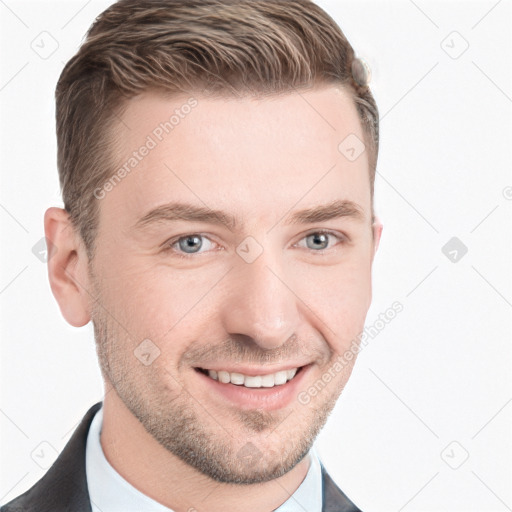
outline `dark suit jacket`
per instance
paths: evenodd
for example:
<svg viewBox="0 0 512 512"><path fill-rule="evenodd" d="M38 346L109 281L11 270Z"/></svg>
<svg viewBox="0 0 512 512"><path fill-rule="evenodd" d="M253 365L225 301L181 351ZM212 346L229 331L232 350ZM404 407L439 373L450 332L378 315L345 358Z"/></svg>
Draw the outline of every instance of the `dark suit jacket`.
<svg viewBox="0 0 512 512"><path fill-rule="evenodd" d="M103 404L99 402L90 408L57 459L44 476L30 489L7 504L1 507L0 512L91 512L91 507L86 478L85 461L85 450L88 431L95 413ZM323 500L322 512L361 512L336 485L326 472L325 468L321 464L322 474Z"/></svg>

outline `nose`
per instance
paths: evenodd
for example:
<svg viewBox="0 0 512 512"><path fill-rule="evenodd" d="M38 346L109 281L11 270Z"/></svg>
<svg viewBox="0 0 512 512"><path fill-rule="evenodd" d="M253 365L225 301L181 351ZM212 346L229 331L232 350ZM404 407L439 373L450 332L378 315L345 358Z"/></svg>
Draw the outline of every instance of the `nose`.
<svg viewBox="0 0 512 512"><path fill-rule="evenodd" d="M230 274L230 281L221 312L223 326L230 335L243 335L250 338L259 346L264 349L274 349L284 344L298 329L300 317L297 301L297 297L293 293L291 285L278 269L273 258L265 257L265 251L256 261L249 263L241 261Z"/></svg>

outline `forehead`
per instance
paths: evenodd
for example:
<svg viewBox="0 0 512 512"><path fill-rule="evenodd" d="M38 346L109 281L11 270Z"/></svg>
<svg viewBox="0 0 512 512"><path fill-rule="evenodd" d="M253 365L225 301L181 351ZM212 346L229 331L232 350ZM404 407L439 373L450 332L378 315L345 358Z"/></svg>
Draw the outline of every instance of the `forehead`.
<svg viewBox="0 0 512 512"><path fill-rule="evenodd" d="M360 203L365 211L370 208L370 194L368 160L365 150L355 159L347 158L345 145L357 143L356 151L360 151L364 138L354 102L347 92L333 85L317 89L258 98L253 96L212 98L191 94L168 97L154 93L145 93L128 101L116 130L117 143L115 153L116 171L125 168L121 179L116 179L101 206L102 211L114 208L118 213L129 206L128 217L136 214L140 217L148 208L176 200L204 206L263 214L269 210L277 214L278 205L285 209L300 201L301 208L342 198Z"/></svg>

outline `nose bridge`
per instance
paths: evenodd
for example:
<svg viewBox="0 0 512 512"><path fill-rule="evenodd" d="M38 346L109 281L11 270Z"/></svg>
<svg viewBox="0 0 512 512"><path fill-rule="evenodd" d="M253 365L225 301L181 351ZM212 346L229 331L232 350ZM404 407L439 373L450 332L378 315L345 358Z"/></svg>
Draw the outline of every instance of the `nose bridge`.
<svg viewBox="0 0 512 512"><path fill-rule="evenodd" d="M265 256L265 251L256 261L249 263L241 261L233 274L229 297L224 305L223 317L225 330L231 334L242 334L250 337L261 347L267 349L276 348L285 343L294 333L298 329L299 313L297 307L296 298L287 285L279 266L272 264L271 258Z"/></svg>

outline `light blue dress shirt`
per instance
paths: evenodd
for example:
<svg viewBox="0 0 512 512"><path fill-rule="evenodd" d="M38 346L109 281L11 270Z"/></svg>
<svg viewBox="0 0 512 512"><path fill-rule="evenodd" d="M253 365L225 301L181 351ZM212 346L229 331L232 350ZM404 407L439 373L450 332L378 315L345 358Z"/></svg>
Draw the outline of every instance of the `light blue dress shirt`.
<svg viewBox="0 0 512 512"><path fill-rule="evenodd" d="M86 478L93 512L173 512L173 511L145 495L128 483L108 462L101 447L100 438L103 416L103 408L100 408L93 419L87 438L86 449ZM314 446L310 449L311 463L306 476L302 483L286 502L273 512L321 512L322 504L322 479L320 462Z"/></svg>

